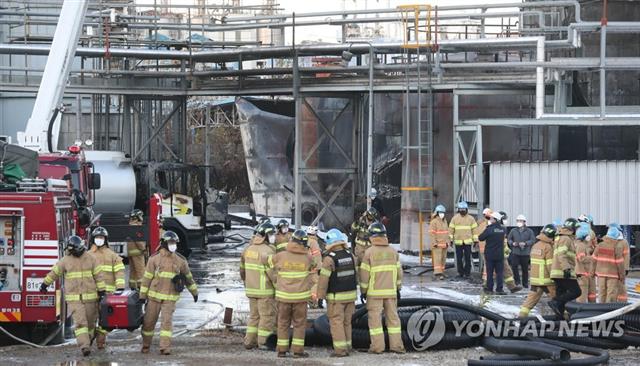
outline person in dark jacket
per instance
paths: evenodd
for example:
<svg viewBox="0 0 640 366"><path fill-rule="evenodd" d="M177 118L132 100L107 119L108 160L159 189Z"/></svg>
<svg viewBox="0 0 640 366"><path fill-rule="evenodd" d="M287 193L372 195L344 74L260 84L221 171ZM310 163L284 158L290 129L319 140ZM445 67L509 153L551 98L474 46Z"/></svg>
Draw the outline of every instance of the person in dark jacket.
<svg viewBox="0 0 640 366"><path fill-rule="evenodd" d="M490 225L480 235L478 239L486 242L485 249L485 255L487 279L484 291L487 294L492 294L494 285L494 275L495 273L496 294L501 295L507 294L503 291L504 277L503 273L504 269L504 242L506 229L502 226L501 221L502 217L498 211L491 214Z"/></svg>
<svg viewBox="0 0 640 366"><path fill-rule="evenodd" d="M517 226L510 231L507 238L509 248L511 249L511 267L513 271L515 283L517 286L521 285L525 288L528 288L529 284L529 270L531 250L536 241L534 232L526 226L526 217L521 214L516 217Z"/></svg>

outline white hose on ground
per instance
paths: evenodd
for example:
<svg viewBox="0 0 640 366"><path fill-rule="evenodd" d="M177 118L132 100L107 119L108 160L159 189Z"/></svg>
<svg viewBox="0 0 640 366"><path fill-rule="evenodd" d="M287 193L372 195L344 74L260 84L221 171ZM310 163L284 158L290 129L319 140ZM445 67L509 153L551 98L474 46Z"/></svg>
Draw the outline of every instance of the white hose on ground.
<svg viewBox="0 0 640 366"><path fill-rule="evenodd" d="M20 338L12 334L3 327L0 327L0 331L1 331L8 336L14 340L19 342L30 346L36 348L45 348L46 346L39 345Z"/></svg>
<svg viewBox="0 0 640 366"><path fill-rule="evenodd" d="M625 306L619 309L588 318L579 319L571 320L570 323L584 324L601 321L609 320L623 315L640 308L640 300L638 302L631 304Z"/></svg>
<svg viewBox="0 0 640 366"><path fill-rule="evenodd" d="M216 319L225 311L225 307L223 303L212 301L206 301L209 303L220 306L220 310L211 317L195 327L191 328L184 329L178 332L177 332L176 336L180 336L182 335L202 328Z"/></svg>

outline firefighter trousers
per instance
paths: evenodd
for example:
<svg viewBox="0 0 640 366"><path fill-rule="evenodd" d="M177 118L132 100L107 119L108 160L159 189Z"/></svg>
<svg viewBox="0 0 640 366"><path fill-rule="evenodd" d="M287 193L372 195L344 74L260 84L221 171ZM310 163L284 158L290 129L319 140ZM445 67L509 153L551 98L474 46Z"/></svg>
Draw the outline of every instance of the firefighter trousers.
<svg viewBox="0 0 640 366"><path fill-rule="evenodd" d="M618 281L617 301L620 302L626 302L628 301L628 297L626 285L626 277Z"/></svg>
<svg viewBox="0 0 640 366"><path fill-rule="evenodd" d="M532 285L531 290L528 295L521 307L519 315L522 318L527 317L532 309L537 305L539 301L545 293L551 298L555 297L556 290L555 285L542 286L538 286Z"/></svg>
<svg viewBox="0 0 640 366"><path fill-rule="evenodd" d="M244 340L244 345L248 347L260 346L265 344L268 337L275 332L276 324L276 315L275 302L274 298L249 298L250 302L250 313Z"/></svg>
<svg viewBox="0 0 640 366"><path fill-rule="evenodd" d="M598 281L598 299L600 303L607 303L616 302L618 297L619 283L620 281L616 278L603 277L599 277L597 283Z"/></svg>
<svg viewBox="0 0 640 366"><path fill-rule="evenodd" d="M581 291L581 295L575 300L580 303L585 303L587 302L592 303L596 303L596 279L592 276L587 276L583 275L578 277L578 283L580 287Z"/></svg>
<svg viewBox="0 0 640 366"><path fill-rule="evenodd" d="M78 345L82 350L89 349L91 344L92 338L94 337L98 312L98 306L96 301L81 303L83 302L68 302L67 306L75 325L75 331L74 331Z"/></svg>
<svg viewBox="0 0 640 366"><path fill-rule="evenodd" d="M329 319L331 336L332 336L334 352L337 354L342 355L348 354L352 344L351 342L352 326L351 322L355 307L355 303L351 302L340 302L328 301L327 315Z"/></svg>
<svg viewBox="0 0 640 366"><path fill-rule="evenodd" d="M142 331L143 348L150 348L154 334L155 325L160 315L161 316L160 339L160 351L169 351L171 346L172 328L172 319L176 306L176 302L167 300L161 301L149 300L145 308Z"/></svg>
<svg viewBox="0 0 640 366"><path fill-rule="evenodd" d="M434 273L434 275L439 275L444 273L445 269L447 253L447 248L446 244L436 244L432 249L432 258Z"/></svg>
<svg viewBox="0 0 640 366"><path fill-rule="evenodd" d="M396 352L404 352L404 348L401 336L401 325L397 310L397 298L387 298L383 299L375 298L368 298L366 304L368 315L368 323L371 342L369 352L376 353L382 353L385 349L385 340L382 319L382 312L384 311L389 342L389 350Z"/></svg>
<svg viewBox="0 0 640 366"><path fill-rule="evenodd" d="M140 245L136 242L128 242L127 245L129 265L129 288L134 289L140 288L140 286L145 269L145 257L144 253L139 249Z"/></svg>
<svg viewBox="0 0 640 366"><path fill-rule="evenodd" d="M304 353L304 344L306 327L307 313L307 301L295 303L278 302L277 333L277 352L288 352L290 347L294 354ZM289 328L293 326L293 336L291 342L291 348L289 341Z"/></svg>

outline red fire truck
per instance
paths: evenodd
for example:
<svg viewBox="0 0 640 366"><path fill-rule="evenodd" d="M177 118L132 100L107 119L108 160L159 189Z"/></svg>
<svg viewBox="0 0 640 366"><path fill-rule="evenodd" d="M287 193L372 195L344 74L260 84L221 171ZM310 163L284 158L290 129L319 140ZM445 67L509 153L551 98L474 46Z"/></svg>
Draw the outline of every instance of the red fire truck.
<svg viewBox="0 0 640 366"><path fill-rule="evenodd" d="M63 256L64 240L74 232L74 226L72 199L67 181L50 179L25 179L17 183L17 188L12 192L0 192L0 326L17 336L34 342L59 341L63 339L66 316L62 282L54 283L55 289L46 294L39 293L39 288L45 276L55 263Z"/></svg>

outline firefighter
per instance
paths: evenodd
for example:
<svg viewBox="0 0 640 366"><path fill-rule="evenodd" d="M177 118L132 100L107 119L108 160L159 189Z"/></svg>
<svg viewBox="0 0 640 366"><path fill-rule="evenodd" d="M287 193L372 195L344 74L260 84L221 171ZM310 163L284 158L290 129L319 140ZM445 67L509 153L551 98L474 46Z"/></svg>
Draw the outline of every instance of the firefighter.
<svg viewBox="0 0 640 366"><path fill-rule="evenodd" d="M347 249L346 236L337 229L330 229L326 235L327 253L323 259L318 286L318 297L327 300L327 315L329 319L334 351L331 356L336 357L348 356L351 346L351 335L352 329L351 320L355 307L357 281L355 256Z"/></svg>
<svg viewBox="0 0 640 366"><path fill-rule="evenodd" d="M581 295L577 298L576 302L584 303L588 302L592 303L596 302L596 282L593 273L593 267L595 262L592 256L594 249L592 248L591 237L591 229L588 223L582 221L576 233L576 273L581 291Z"/></svg>
<svg viewBox="0 0 640 366"><path fill-rule="evenodd" d="M127 247L129 266L129 287L132 289L138 289L140 286L144 272L145 267L146 241L127 241ZM135 209L130 213L129 220L129 226L143 226L143 213L140 209Z"/></svg>
<svg viewBox="0 0 640 366"><path fill-rule="evenodd" d="M57 262L46 276L40 288L40 292L47 293L47 287L60 278L64 278L64 294L67 305L67 311L71 314L75 327L75 334L77 342L84 356L88 356L90 352L90 347L94 334L98 312L98 302L105 294L105 285L102 279L102 275L96 258L87 252L84 242L79 236L69 236L66 243L67 255Z"/></svg>
<svg viewBox="0 0 640 366"><path fill-rule="evenodd" d="M305 358L309 356L304 350L304 343L307 314L307 303L311 298L311 272L314 267L309 251L308 236L304 230L296 230L287 245L286 250L268 258L267 263L275 278L276 287L275 298L278 303L277 326L277 357L286 357L291 348L294 358ZM292 325L293 335L290 348L289 337L289 329Z"/></svg>
<svg viewBox="0 0 640 366"><path fill-rule="evenodd" d="M617 302L619 294L619 282L624 278L625 272L625 268L623 248L618 241L620 232L616 226L610 225L606 235L596 248L593 254L595 261L595 274L598 278L599 303Z"/></svg>
<svg viewBox="0 0 640 366"><path fill-rule="evenodd" d="M351 228L351 233L354 237L355 248L352 245L352 250L355 255L359 265L361 262L365 252L371 245L368 239L368 227L379 219L379 213L374 207L370 207L362 214L360 218L352 223Z"/></svg>
<svg viewBox="0 0 640 366"><path fill-rule="evenodd" d="M525 301L521 306L519 316L523 318L528 316L530 312L536 305L545 293L551 298L555 297L555 284L551 278L551 269L553 261L554 244L554 240L557 234L556 226L549 224L544 227L541 232L536 238L538 240L531 249L531 256L530 291Z"/></svg>
<svg viewBox="0 0 640 366"><path fill-rule="evenodd" d="M249 299L250 313L244 343L245 349L252 349L258 347L263 350L267 350L266 341L269 336L275 332L276 313L274 296L275 292L273 284L268 276L266 267L263 259L275 254L275 248L269 244L275 243L276 228L270 223L260 225L253 238L251 243L243 252L240 259L240 276L244 283L246 295Z"/></svg>
<svg viewBox="0 0 640 366"><path fill-rule="evenodd" d="M578 226L578 221L573 218L567 218L558 233L559 239L555 242L553 263L552 264L551 277L554 281L556 286L556 295L548 304L555 314L564 319L565 304L570 301L574 300L581 295L581 291L577 281L575 270L576 253L575 250L575 233Z"/></svg>
<svg viewBox="0 0 640 366"><path fill-rule="evenodd" d="M397 302L400 298L400 293L402 281L402 270L397 252L389 246L385 226L380 223L373 223L368 230L371 247L366 250L360 268L360 278L361 300L366 302L368 314L368 324L371 341L369 352L377 354L382 353L385 349L385 342L381 314L384 310L389 341L389 348L392 353L406 353L401 338L401 325L397 310Z"/></svg>
<svg viewBox="0 0 640 366"><path fill-rule="evenodd" d="M309 304L311 308L322 308L322 301L317 296L317 283L319 274L322 264L322 251L320 247L317 235L318 227L311 225L307 227L306 231L308 238L309 250L309 254L311 257L313 265L312 275L311 273L312 283L311 294L312 298Z"/></svg>
<svg viewBox="0 0 640 366"><path fill-rule="evenodd" d="M490 208L485 208L482 212L481 217L477 221L477 226L474 230L475 234L479 236L486 228L489 224L489 221L491 217L492 211ZM484 241L479 241L477 250L479 254L480 267L480 271L483 275L483 280L486 280L485 261L484 257L484 253L486 242Z"/></svg>
<svg viewBox="0 0 640 366"><path fill-rule="evenodd" d="M433 268L434 270L434 279L439 280L443 280L447 277L444 273L445 269L447 254L447 249L450 244L448 225L445 216L446 208L442 205L437 205L434 210L429 226L429 231L431 246Z"/></svg>
<svg viewBox="0 0 640 366"><path fill-rule="evenodd" d="M614 226L618 229L619 233L617 244L621 249L623 254L625 271L624 272L624 276L620 278L617 298L617 302L627 302L628 296L626 285L626 277L628 274L630 267L630 247L628 241L624 238L622 228L621 226L613 222L610 226Z"/></svg>
<svg viewBox="0 0 640 366"><path fill-rule="evenodd" d="M140 301L146 304L141 337L143 341L141 353L149 353L156 323L161 312L162 313L160 333L160 354L165 355L171 354L172 319L176 304L185 285L193 297L194 302L198 302L198 290L193 278L186 259L176 251L178 246L179 238L175 232L168 230L161 236L160 249L151 256L147 264L140 289ZM177 280L184 275L184 284Z"/></svg>
<svg viewBox="0 0 640 366"><path fill-rule="evenodd" d="M455 246L456 256L456 263L459 279L469 277L471 269L471 246L478 241L478 236L474 231L477 227L477 223L471 215L468 215L468 204L462 201L457 204L458 214L454 215L449 224L450 236Z"/></svg>
<svg viewBox="0 0 640 366"><path fill-rule="evenodd" d="M276 245L275 243L277 253L281 252L285 250L289 242L291 237L291 233L289 231L289 223L286 219L281 219L276 225L277 230L276 239Z"/></svg>
<svg viewBox="0 0 640 366"><path fill-rule="evenodd" d="M105 284L105 290L107 294L124 291L125 283L124 265L120 256L111 250L108 245L108 231L103 227L97 227L91 232L92 242L92 246L90 252L96 259L101 275L102 280ZM98 349L104 349L106 338L108 331L99 326L97 327L96 344Z"/></svg>

